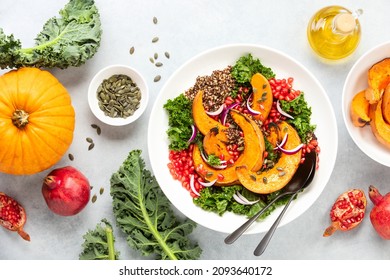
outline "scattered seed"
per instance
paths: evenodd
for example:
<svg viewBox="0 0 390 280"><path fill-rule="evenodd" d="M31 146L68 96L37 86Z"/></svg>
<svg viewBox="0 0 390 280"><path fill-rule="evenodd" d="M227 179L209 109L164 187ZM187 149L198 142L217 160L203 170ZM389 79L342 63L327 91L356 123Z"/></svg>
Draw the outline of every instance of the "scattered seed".
<svg viewBox="0 0 390 280"><path fill-rule="evenodd" d="M154 43L158 42L159 38L158 37L155 37L152 39L152 43Z"/></svg>
<svg viewBox="0 0 390 280"><path fill-rule="evenodd" d="M151 63L154 63L155 62L153 57L150 57L149 59Z"/></svg>
<svg viewBox="0 0 390 280"><path fill-rule="evenodd" d="M86 140L88 143L93 143L93 139L89 137L87 137Z"/></svg>
<svg viewBox="0 0 390 280"><path fill-rule="evenodd" d="M154 82L156 82L160 81L161 77L162 76L158 75L154 78Z"/></svg>
<svg viewBox="0 0 390 280"><path fill-rule="evenodd" d="M156 67L160 67L163 66L163 63L159 62L156 62L155 65Z"/></svg>
<svg viewBox="0 0 390 280"><path fill-rule="evenodd" d="M263 177L263 183L266 184L268 183L268 181L267 177Z"/></svg>
<svg viewBox="0 0 390 280"><path fill-rule="evenodd" d="M279 173L279 177L283 177L286 173L285 171L280 171Z"/></svg>
<svg viewBox="0 0 390 280"><path fill-rule="evenodd" d="M279 171L283 171L285 169L282 167L277 167L276 169Z"/></svg>
<svg viewBox="0 0 390 280"><path fill-rule="evenodd" d="M102 128L98 127L96 129L97 134L100 135L101 135L101 129Z"/></svg>
<svg viewBox="0 0 390 280"><path fill-rule="evenodd" d="M101 187L99 192L101 196L103 194L104 190L104 189L105 188Z"/></svg>
<svg viewBox="0 0 390 280"><path fill-rule="evenodd" d="M158 53L154 53L154 59L157 60L158 58Z"/></svg>
<svg viewBox="0 0 390 280"><path fill-rule="evenodd" d="M74 158L73 154L68 154L69 159L72 161L74 160Z"/></svg>
<svg viewBox="0 0 390 280"><path fill-rule="evenodd" d="M96 193L94 196L93 194L92 200L91 198L92 203L95 203L97 199Z"/></svg>
<svg viewBox="0 0 390 280"><path fill-rule="evenodd" d="M153 17L153 23L156 24L158 23L158 21L157 17Z"/></svg>
<svg viewBox="0 0 390 280"><path fill-rule="evenodd" d="M91 186L90 184L90 190L94 189L93 188L92 184Z"/></svg>
<svg viewBox="0 0 390 280"><path fill-rule="evenodd" d="M94 143L91 143L88 148L88 150L92 150L94 147Z"/></svg>
<svg viewBox="0 0 390 280"><path fill-rule="evenodd" d="M255 183L256 181L256 176L252 175L250 175L250 177Z"/></svg>
<svg viewBox="0 0 390 280"><path fill-rule="evenodd" d="M165 52L165 57L169 59L170 58L170 54L167 52Z"/></svg>
<svg viewBox="0 0 390 280"><path fill-rule="evenodd" d="M130 49L130 51L129 51L131 55L133 54L135 50L134 46L133 45Z"/></svg>

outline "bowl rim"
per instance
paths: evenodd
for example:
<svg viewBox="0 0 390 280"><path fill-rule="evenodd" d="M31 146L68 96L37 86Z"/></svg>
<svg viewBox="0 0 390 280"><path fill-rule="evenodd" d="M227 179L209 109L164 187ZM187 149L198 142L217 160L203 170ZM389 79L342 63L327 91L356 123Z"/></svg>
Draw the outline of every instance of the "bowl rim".
<svg viewBox="0 0 390 280"><path fill-rule="evenodd" d="M88 88L88 101L90 109L95 117L104 123L114 126L121 126L129 124L134 122L143 114L147 107L149 102L149 88L145 78L138 70L133 67L127 65L121 64L113 64L105 67L96 72L90 81ZM129 76L137 85L141 91L141 96L140 107L136 110L132 116L125 118L114 118L104 115L103 111L99 109L98 102L96 96L96 92L97 88L105 78L108 78L115 74L125 74Z"/></svg>

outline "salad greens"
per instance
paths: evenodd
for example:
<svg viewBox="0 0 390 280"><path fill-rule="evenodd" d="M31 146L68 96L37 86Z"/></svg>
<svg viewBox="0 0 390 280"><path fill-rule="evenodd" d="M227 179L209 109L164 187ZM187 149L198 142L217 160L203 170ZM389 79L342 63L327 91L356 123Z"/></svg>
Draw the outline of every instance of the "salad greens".
<svg viewBox="0 0 390 280"><path fill-rule="evenodd" d="M271 68L265 66L261 63L259 59L253 58L252 54L247 54L247 55L240 57L232 68L232 72L231 74L236 81L240 84L249 84L253 75L256 73L260 73L268 79L275 77L275 75Z"/></svg>
<svg viewBox="0 0 390 280"><path fill-rule="evenodd" d="M281 107L285 112L289 112L295 118L286 120L294 126L303 142L306 142L308 138L312 137L312 134L316 127L315 125L311 124L311 109L308 105L304 97L303 91L298 97L293 100L289 102L282 100L280 101Z"/></svg>
<svg viewBox="0 0 390 280"><path fill-rule="evenodd" d="M83 236L84 242L82 245L83 249L82 253L78 256L80 260L118 260L119 254L115 249L114 244L115 241L111 224L105 219L101 219L101 223L97 224L95 230L90 230Z"/></svg>
<svg viewBox="0 0 390 280"><path fill-rule="evenodd" d="M31 67L57 67L63 69L72 66L79 66L83 64L96 53L100 45L102 31L100 17L98 10L93 0L70 0L59 13L61 17L55 17L51 18L44 24L43 29L37 36L35 40L35 46L30 48L22 48L21 42L12 35L6 35L1 27L0 29L0 69L8 68Z"/></svg>
<svg viewBox="0 0 390 280"><path fill-rule="evenodd" d="M192 133L191 125L193 125L192 112L192 103L183 93L173 99L168 100L164 105L164 107L168 113L169 120L168 123L169 127L167 133L170 142L169 147L170 150L179 151L188 148L189 144L188 139L191 137Z"/></svg>
<svg viewBox="0 0 390 280"><path fill-rule="evenodd" d="M170 202L161 190L156 180L150 171L146 170L144 160L142 159L140 150L132 150L117 172L113 174L110 181L111 185L111 195L113 199L113 210L117 224L120 228L127 236L127 242L130 247L139 251L145 256L153 254L159 259L169 259L174 260L179 259L186 260L199 258L202 251L198 245L190 240L188 236L196 226L194 222L187 220L179 222L170 206Z"/></svg>

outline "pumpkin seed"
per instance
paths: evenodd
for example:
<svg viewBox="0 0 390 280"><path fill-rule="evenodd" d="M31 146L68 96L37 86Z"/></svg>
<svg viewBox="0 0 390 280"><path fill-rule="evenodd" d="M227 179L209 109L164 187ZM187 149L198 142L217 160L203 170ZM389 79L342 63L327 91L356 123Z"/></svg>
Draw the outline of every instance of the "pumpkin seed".
<svg viewBox="0 0 390 280"><path fill-rule="evenodd" d="M99 191L100 195L102 195L104 191L104 188L102 186Z"/></svg>
<svg viewBox="0 0 390 280"><path fill-rule="evenodd" d="M162 76L159 75L155 76L154 81L155 82L156 82L160 81L161 77Z"/></svg>
<svg viewBox="0 0 390 280"><path fill-rule="evenodd" d="M74 159L74 158L73 154L69 153L68 156L68 157L72 162Z"/></svg>
<svg viewBox="0 0 390 280"><path fill-rule="evenodd" d="M250 177L255 183L256 181L256 176L255 176L251 174Z"/></svg>
<svg viewBox="0 0 390 280"><path fill-rule="evenodd" d="M156 65L155 66L159 67L163 66L163 63L159 62L158 62L154 64Z"/></svg>
<svg viewBox="0 0 390 280"><path fill-rule="evenodd" d="M153 57L151 57L149 58L150 62L154 64L154 62L155 62Z"/></svg>
<svg viewBox="0 0 390 280"><path fill-rule="evenodd" d="M158 23L158 19L155 17L153 17L153 23L156 24Z"/></svg>
<svg viewBox="0 0 390 280"><path fill-rule="evenodd" d="M92 150L94 148L95 144L93 143L91 143L88 148L88 150Z"/></svg>
<svg viewBox="0 0 390 280"><path fill-rule="evenodd" d="M159 38L160 37L155 37L152 39L152 43L154 43L158 42Z"/></svg>
<svg viewBox="0 0 390 280"><path fill-rule="evenodd" d="M133 45L130 49L130 51L129 51L131 55L133 54L135 50L134 46Z"/></svg>
<svg viewBox="0 0 390 280"><path fill-rule="evenodd" d="M86 140L88 143L93 143L93 139L89 137L87 137Z"/></svg>
<svg viewBox="0 0 390 280"><path fill-rule="evenodd" d="M169 59L170 58L170 54L167 52L165 52L165 57Z"/></svg>
<svg viewBox="0 0 390 280"><path fill-rule="evenodd" d="M139 109L142 96L140 88L137 85L129 76L121 74L117 74L119 75L114 75L109 78L104 80L99 88L97 93L97 97L99 102L99 107L104 113L104 114L113 118L119 117L124 118L128 117L134 114L135 110ZM102 130L95 125L99 136ZM88 142L92 143L93 141Z"/></svg>
<svg viewBox="0 0 390 280"><path fill-rule="evenodd" d="M94 194L91 200L93 204L94 203L95 203L97 199L97 198L96 194Z"/></svg>
<svg viewBox="0 0 390 280"><path fill-rule="evenodd" d="M154 53L154 59L157 60L158 58L158 53Z"/></svg>
<svg viewBox="0 0 390 280"><path fill-rule="evenodd" d="M268 181L267 177L263 177L263 183L266 184L268 183Z"/></svg>

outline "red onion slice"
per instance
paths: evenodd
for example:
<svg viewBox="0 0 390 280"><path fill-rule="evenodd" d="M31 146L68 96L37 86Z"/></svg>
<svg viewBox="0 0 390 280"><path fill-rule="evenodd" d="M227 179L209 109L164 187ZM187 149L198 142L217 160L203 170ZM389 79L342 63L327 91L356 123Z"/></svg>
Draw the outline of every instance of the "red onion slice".
<svg viewBox="0 0 390 280"><path fill-rule="evenodd" d="M190 143L194 141L196 137L197 133L197 129L195 125L191 125L192 130L192 134L188 141L188 143Z"/></svg>
<svg viewBox="0 0 390 280"><path fill-rule="evenodd" d="M215 183L217 180L216 178L215 180L208 182L203 182L198 179L198 183L205 187L210 187L215 184Z"/></svg>
<svg viewBox="0 0 390 280"><path fill-rule="evenodd" d="M233 194L233 198L239 203L245 205L252 205L258 202L260 200L250 201L246 198L239 192L235 192L237 193Z"/></svg>
<svg viewBox="0 0 390 280"><path fill-rule="evenodd" d="M223 160L220 161L221 164L217 166L215 165L211 165L209 164L207 156L205 155L203 150L201 150L201 156L202 158L207 164L216 169L225 169L227 166L227 161Z"/></svg>
<svg viewBox="0 0 390 280"><path fill-rule="evenodd" d="M260 113L260 112L251 108L249 100L251 100L249 99L253 96L253 92L248 98L246 104L247 108L250 113L250 114L255 115L259 115Z"/></svg>
<svg viewBox="0 0 390 280"><path fill-rule="evenodd" d="M287 113L288 112L283 111L280 105L280 100L277 100L276 105L278 112L282 115L291 119L294 119L294 117Z"/></svg>
<svg viewBox="0 0 390 280"><path fill-rule="evenodd" d="M277 145L279 150L286 154L291 155L297 153L301 148L302 150L303 145L302 143L300 144L294 148L293 149L289 149L289 150L283 148L282 146L278 145Z"/></svg>
<svg viewBox="0 0 390 280"><path fill-rule="evenodd" d="M224 126L226 123L227 116L230 110L237 106L238 105L240 104L238 103L234 103L230 105L225 108L221 114L221 121Z"/></svg>
<svg viewBox="0 0 390 280"><path fill-rule="evenodd" d="M211 116L216 116L221 114L224 109L224 104L222 104L216 111L212 112L205 111L206 113L207 114Z"/></svg>
<svg viewBox="0 0 390 280"><path fill-rule="evenodd" d="M194 179L194 175L192 175L194 174L190 175L190 187L192 191L195 195L200 196L199 192L195 189Z"/></svg>
<svg viewBox="0 0 390 280"><path fill-rule="evenodd" d="M274 149L274 150L278 150L279 148L279 146L283 148L287 141L288 137L288 133L286 133L283 138L281 142L278 144L277 145Z"/></svg>

